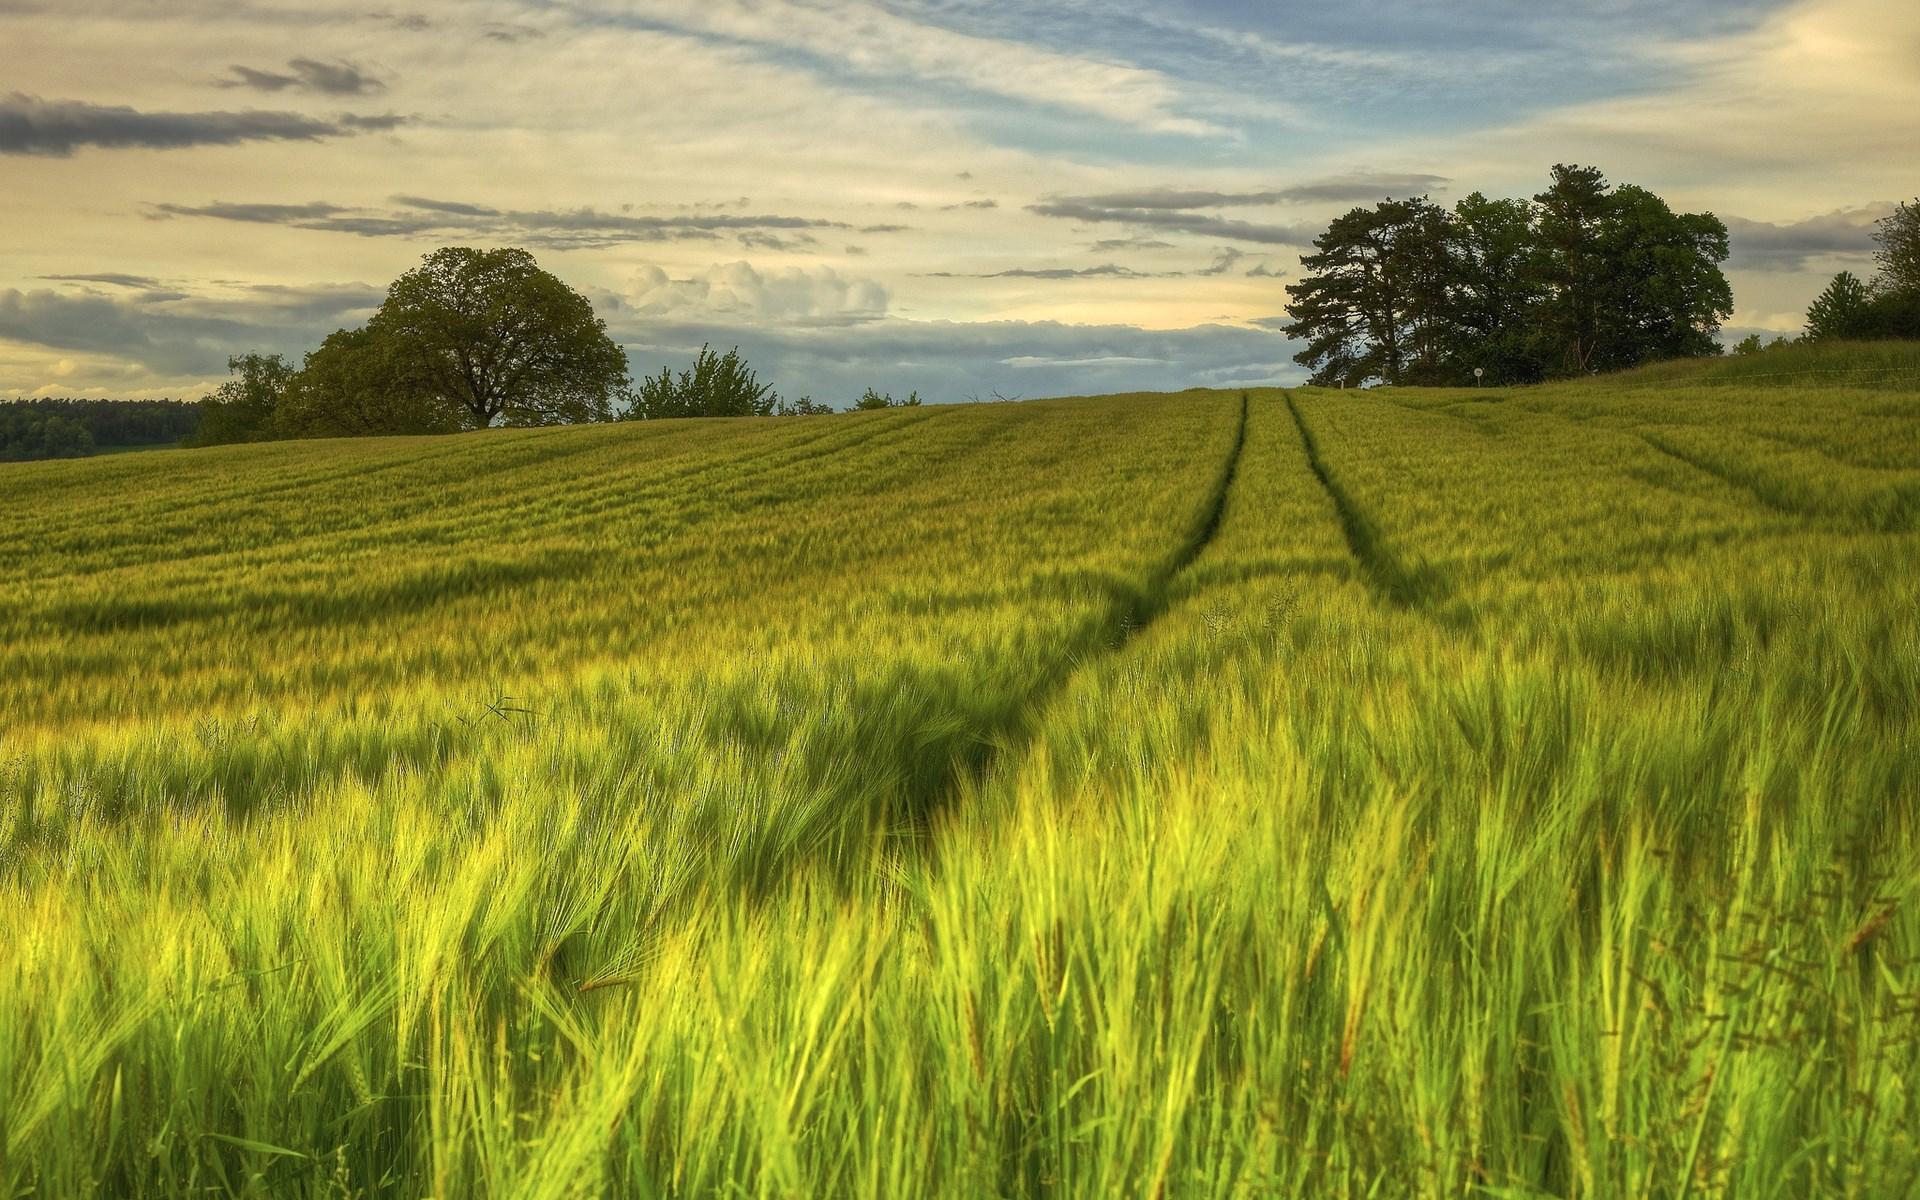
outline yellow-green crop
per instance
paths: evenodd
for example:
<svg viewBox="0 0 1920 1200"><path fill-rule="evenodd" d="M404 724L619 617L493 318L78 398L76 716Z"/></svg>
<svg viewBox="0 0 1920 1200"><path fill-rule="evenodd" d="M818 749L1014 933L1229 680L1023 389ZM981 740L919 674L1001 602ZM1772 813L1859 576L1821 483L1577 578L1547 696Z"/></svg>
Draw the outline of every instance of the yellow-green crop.
<svg viewBox="0 0 1920 1200"><path fill-rule="evenodd" d="M0 469L0 1196L1920 1196L1920 393L1872 375L1848 386L1662 373L1519 392L1217 392L353 442L285 443Z"/></svg>

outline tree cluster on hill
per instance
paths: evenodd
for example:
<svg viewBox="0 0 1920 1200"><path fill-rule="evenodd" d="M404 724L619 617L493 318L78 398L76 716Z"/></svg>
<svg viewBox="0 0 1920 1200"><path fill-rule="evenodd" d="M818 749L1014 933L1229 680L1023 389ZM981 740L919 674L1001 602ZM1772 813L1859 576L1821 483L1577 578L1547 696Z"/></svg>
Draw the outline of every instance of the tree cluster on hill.
<svg viewBox="0 0 1920 1200"><path fill-rule="evenodd" d="M1878 247L1875 276L1864 281L1849 271L1839 272L1808 309L1805 336L1811 340L1920 339L1920 198L1897 206L1894 212L1877 223L1875 237Z"/></svg>
<svg viewBox="0 0 1920 1200"><path fill-rule="evenodd" d="M1479 369L1488 382L1508 384L1629 367L1654 360L1717 354L1719 323L1732 312L1731 289L1720 267L1729 252L1726 226L1711 214L1675 213L1659 196L1633 185L1610 185L1598 169L1564 164L1553 167L1550 186L1531 200L1491 199L1476 191L1448 210L1422 197L1354 209L1335 219L1303 262L1307 275L1289 288L1287 335L1308 343L1294 360L1312 369L1314 384L1350 386L1369 384L1472 385Z"/></svg>
<svg viewBox="0 0 1920 1200"><path fill-rule="evenodd" d="M120 401L99 399L39 398L0 402L0 460L15 461L30 459L84 456L102 448L175 445L194 434L201 414L197 405L173 400Z"/></svg>
<svg viewBox="0 0 1920 1200"><path fill-rule="evenodd" d="M203 419L194 443L200 445L290 437L438 433L500 425L527 426L610 420L627 384L626 355L609 337L587 298L543 270L525 250L448 247L429 254L421 266L399 277L366 327L332 333L296 368L277 355L247 354L229 360L233 377L202 401Z"/></svg>

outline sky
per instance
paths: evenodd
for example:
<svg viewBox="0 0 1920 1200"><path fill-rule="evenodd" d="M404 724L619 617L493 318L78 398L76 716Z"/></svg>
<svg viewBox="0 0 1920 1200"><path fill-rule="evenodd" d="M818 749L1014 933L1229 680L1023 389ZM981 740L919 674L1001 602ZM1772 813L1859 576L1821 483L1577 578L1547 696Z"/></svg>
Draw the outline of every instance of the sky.
<svg viewBox="0 0 1920 1200"><path fill-rule="evenodd" d="M733 345L783 394L845 405L867 387L935 402L1299 381L1282 314L1303 250L1338 212L1390 196L1532 195L1555 162L1585 163L1728 222L1736 310L1725 333L1798 331L1806 305L1836 270L1871 271L1871 222L1920 192L1920 6L1909 0L1343 0L431 0L0 0L0 396L198 397L224 377L227 356L255 350L297 358L332 330L365 321L392 280L440 245L521 246L592 300L639 375Z"/></svg>

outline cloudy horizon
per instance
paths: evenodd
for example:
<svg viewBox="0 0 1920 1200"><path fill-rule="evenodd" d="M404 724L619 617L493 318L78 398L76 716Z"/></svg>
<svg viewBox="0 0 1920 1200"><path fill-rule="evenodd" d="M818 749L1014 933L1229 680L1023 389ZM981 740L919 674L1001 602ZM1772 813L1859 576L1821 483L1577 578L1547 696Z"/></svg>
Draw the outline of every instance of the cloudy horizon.
<svg viewBox="0 0 1920 1200"><path fill-rule="evenodd" d="M993 3L973 0L426 0L389 9L298 0L0 0L9 79L0 91L5 263L0 268L0 395L197 396L222 379L227 355L254 350L298 356L335 328L365 320L392 279L441 244L519 245L592 299L639 374L686 361L700 345L737 346L783 394L846 403L867 386L937 401L1299 381L1279 319L1306 243L1339 211L1388 196L1532 195L1555 162L1585 162L1729 224L1736 310L1725 332L1797 332L1806 304L1837 269L1870 270L1872 221L1920 192L1920 11L1888 0L1727 0L1676 13L1649 0L1612 0L1548 14L1514 0L1457 0L1410 9L1381 0L1253 14L1226 0Z"/></svg>

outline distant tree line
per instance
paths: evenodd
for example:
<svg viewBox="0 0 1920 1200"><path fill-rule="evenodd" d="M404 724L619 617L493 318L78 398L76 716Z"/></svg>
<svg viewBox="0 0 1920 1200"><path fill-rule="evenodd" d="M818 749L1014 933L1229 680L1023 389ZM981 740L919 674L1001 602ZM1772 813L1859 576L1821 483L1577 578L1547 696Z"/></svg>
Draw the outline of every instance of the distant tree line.
<svg viewBox="0 0 1920 1200"><path fill-rule="evenodd" d="M279 355L247 354L229 359L230 378L201 402L201 420L192 444L206 445L285 438L447 433L496 426L533 426L633 419L820 414L835 411L806 397L788 404L750 369L735 348L722 355L704 345L692 366L676 373L669 367L631 388L624 351L610 339L587 298L541 268L526 250L449 247L434 252L393 284L384 302L363 328L336 330L296 368ZM869 391L854 408L919 405L917 394L900 401Z"/></svg>
<svg viewBox="0 0 1920 1200"><path fill-rule="evenodd" d="M1811 340L1867 339L1920 339L1920 198L1899 205L1876 225L1876 273L1865 281L1848 271L1838 273L1807 310L1805 337Z"/></svg>
<svg viewBox="0 0 1920 1200"><path fill-rule="evenodd" d="M1307 275L1289 288L1287 335L1308 344L1294 359L1313 371L1312 382L1321 386L1473 384L1477 368L1490 383L1512 384L1625 368L1653 360L1717 354L1719 325L1732 311L1731 289L1719 266L1728 257L1727 227L1713 215L1678 213L1654 193L1633 185L1610 185L1598 168L1555 165L1548 188L1530 200L1491 199L1476 191L1448 210L1422 197L1356 208L1335 219L1303 262Z"/></svg>
<svg viewBox="0 0 1920 1200"><path fill-rule="evenodd" d="M194 434L200 418L200 408L193 403L171 400L120 401L104 399L37 398L0 402L0 461L86 456L102 449L176 445Z"/></svg>

